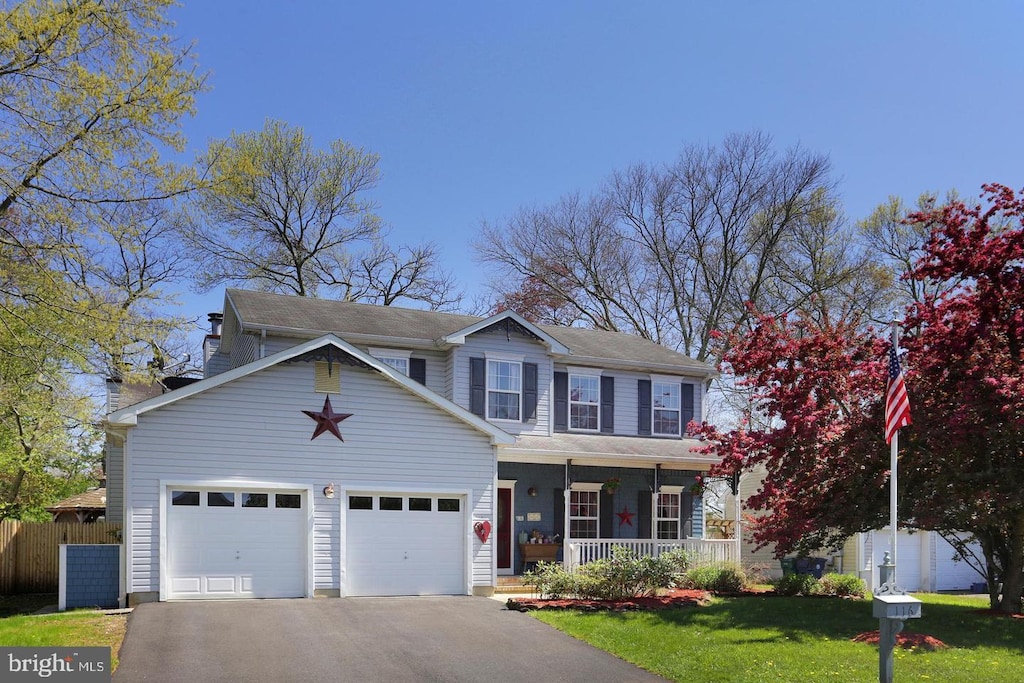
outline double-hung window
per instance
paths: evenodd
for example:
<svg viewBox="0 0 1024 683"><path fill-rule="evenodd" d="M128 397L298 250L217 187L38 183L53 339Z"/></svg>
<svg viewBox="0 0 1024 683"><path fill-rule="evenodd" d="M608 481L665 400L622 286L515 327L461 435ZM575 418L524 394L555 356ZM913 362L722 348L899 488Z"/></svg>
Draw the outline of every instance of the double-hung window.
<svg viewBox="0 0 1024 683"><path fill-rule="evenodd" d="M656 531L658 539L680 539L681 499L681 489L674 490L669 487L663 487L657 495L656 506Z"/></svg>
<svg viewBox="0 0 1024 683"><path fill-rule="evenodd" d="M489 419L500 420L519 421L521 417L522 395L522 363L518 361L487 359L487 415Z"/></svg>
<svg viewBox="0 0 1024 683"><path fill-rule="evenodd" d="M369 353L378 360L405 375L409 376L409 359L412 352L399 350L370 348Z"/></svg>
<svg viewBox="0 0 1024 683"><path fill-rule="evenodd" d="M599 431L600 395L600 377L595 375L569 374L569 427L574 430Z"/></svg>
<svg viewBox="0 0 1024 683"><path fill-rule="evenodd" d="M569 528L569 534L571 538L599 538L599 488L584 490L574 489L570 491Z"/></svg>
<svg viewBox="0 0 1024 683"><path fill-rule="evenodd" d="M652 381L652 390L653 422L652 426L653 434L658 435L664 435L679 436L681 424L681 385L676 382Z"/></svg>

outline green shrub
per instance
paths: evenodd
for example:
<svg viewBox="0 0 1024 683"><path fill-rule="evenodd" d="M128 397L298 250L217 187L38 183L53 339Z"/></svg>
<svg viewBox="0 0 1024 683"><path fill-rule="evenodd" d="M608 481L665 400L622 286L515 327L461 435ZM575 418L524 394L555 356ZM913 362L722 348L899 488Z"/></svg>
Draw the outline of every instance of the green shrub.
<svg viewBox="0 0 1024 683"><path fill-rule="evenodd" d="M722 593L733 593L742 591L747 583L746 575L741 567L734 563L718 563L694 568L687 571L681 583L682 587Z"/></svg>
<svg viewBox="0 0 1024 683"><path fill-rule="evenodd" d="M681 548L677 548L661 554L658 559L663 563L667 564L672 573L680 577L692 568L694 563L694 558L691 553Z"/></svg>
<svg viewBox="0 0 1024 683"><path fill-rule="evenodd" d="M818 580L813 575L807 574L787 574L780 578L773 581L774 590L777 594L786 596L807 595L813 594L817 588Z"/></svg>
<svg viewBox="0 0 1024 683"><path fill-rule="evenodd" d="M865 582L860 578L852 574L826 573L818 583L816 591L818 594L842 597L864 597L867 592L867 588Z"/></svg>
<svg viewBox="0 0 1024 683"><path fill-rule="evenodd" d="M540 562L535 570L524 573L523 579L526 584L533 586L542 598L568 598L614 600L652 595L660 588L668 588L673 584L679 567L684 560L679 554L668 553L660 557L638 556L626 546L614 546L611 557L590 562L574 572L566 571L561 564Z"/></svg>
<svg viewBox="0 0 1024 683"><path fill-rule="evenodd" d="M535 569L523 573L522 577L524 584L533 586L534 590L540 594L541 598L556 598L571 597L577 595L577 583L575 575L566 571L560 563L543 561L537 563Z"/></svg>

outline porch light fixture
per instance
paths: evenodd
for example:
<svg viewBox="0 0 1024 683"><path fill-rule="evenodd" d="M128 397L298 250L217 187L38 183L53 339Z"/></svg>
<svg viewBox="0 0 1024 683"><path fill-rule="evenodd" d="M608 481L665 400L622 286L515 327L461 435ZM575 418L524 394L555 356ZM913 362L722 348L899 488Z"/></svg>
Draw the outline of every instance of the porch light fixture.
<svg viewBox="0 0 1024 683"><path fill-rule="evenodd" d="M535 487L530 487L528 490L528 495L531 497L536 497L537 495L537 491Z"/></svg>
<svg viewBox="0 0 1024 683"><path fill-rule="evenodd" d="M325 486L323 490L325 497L329 499L333 499L335 495L334 483L333 482Z"/></svg>

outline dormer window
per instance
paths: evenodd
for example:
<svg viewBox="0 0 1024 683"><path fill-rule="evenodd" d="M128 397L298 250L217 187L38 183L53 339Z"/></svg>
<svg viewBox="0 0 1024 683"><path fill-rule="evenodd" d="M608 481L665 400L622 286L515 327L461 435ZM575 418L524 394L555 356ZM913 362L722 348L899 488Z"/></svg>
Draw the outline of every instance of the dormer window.
<svg viewBox="0 0 1024 683"><path fill-rule="evenodd" d="M487 415L489 419L497 420L520 421L521 417L522 393L522 361L498 360L487 358Z"/></svg>

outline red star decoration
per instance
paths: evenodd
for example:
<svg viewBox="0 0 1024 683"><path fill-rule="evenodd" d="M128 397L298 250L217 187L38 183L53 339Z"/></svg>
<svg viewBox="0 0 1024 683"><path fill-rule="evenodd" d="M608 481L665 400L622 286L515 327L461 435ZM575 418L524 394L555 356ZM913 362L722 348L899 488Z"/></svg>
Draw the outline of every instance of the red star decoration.
<svg viewBox="0 0 1024 683"><path fill-rule="evenodd" d="M632 519L635 515L635 513L630 512L627 506L623 507L622 511L616 513L620 520L619 523L621 527L623 524L627 524L632 527Z"/></svg>
<svg viewBox="0 0 1024 683"><path fill-rule="evenodd" d="M333 411L329 396L326 396L323 409L319 413L303 410L302 412L317 422L316 428L311 439L312 440L324 433L329 432L335 435L339 440L344 441L337 424L353 415L351 414L340 414Z"/></svg>

